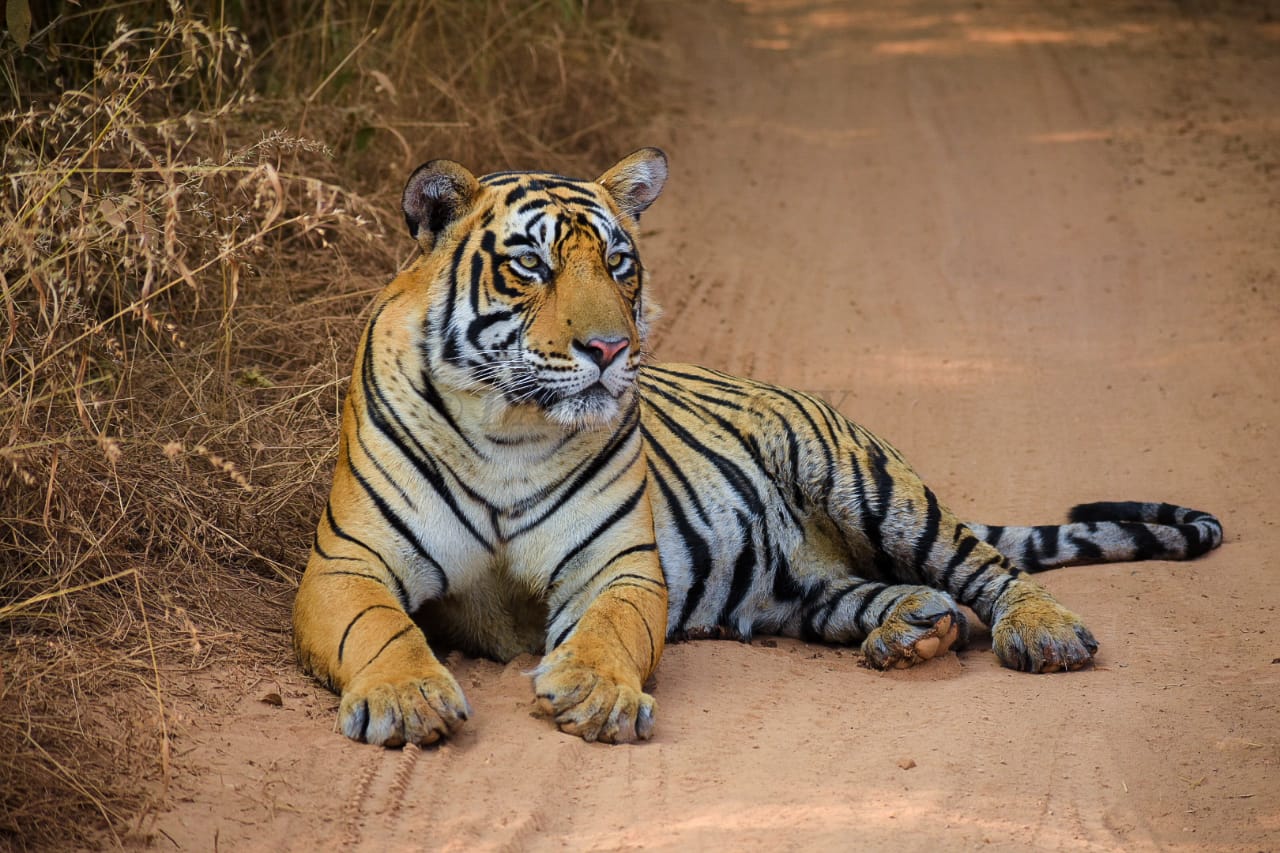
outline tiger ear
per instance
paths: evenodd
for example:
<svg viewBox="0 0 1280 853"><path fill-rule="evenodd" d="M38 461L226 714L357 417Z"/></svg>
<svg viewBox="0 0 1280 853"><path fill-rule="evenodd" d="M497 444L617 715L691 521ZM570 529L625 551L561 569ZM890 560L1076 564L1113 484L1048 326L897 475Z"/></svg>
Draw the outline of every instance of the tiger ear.
<svg viewBox="0 0 1280 853"><path fill-rule="evenodd" d="M407 181L402 197L402 209L411 236L418 241L424 252L429 252L443 229L469 209L480 187L474 175L462 165L448 160L438 159L424 163L415 170Z"/></svg>
<svg viewBox="0 0 1280 853"><path fill-rule="evenodd" d="M668 174L666 155L659 149L650 147L640 149L621 160L598 178L596 182L605 187L624 213L636 219L656 200L664 185Z"/></svg>

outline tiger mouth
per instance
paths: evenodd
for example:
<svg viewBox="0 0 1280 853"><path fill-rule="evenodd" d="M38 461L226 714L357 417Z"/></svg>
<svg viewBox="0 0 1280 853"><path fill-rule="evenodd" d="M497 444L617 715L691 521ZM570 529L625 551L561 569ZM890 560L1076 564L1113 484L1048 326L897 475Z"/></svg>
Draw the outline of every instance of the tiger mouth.
<svg viewBox="0 0 1280 853"><path fill-rule="evenodd" d="M580 391L569 395L562 399L572 399L587 402L598 399L603 400L615 400L622 394L620 392L616 394L610 391L600 380Z"/></svg>
<svg viewBox="0 0 1280 853"><path fill-rule="evenodd" d="M602 381L598 380L588 386L576 391L565 391L552 388L544 388L536 397L538 403L544 408L548 408L565 403L586 403L616 401L626 392L626 388L619 389L616 393L611 391Z"/></svg>
<svg viewBox="0 0 1280 853"><path fill-rule="evenodd" d="M620 412L619 400L623 392L616 395L600 382L596 382L586 388L574 393L556 397L543 404L543 410L547 417L565 427L573 429L594 429L607 428L615 422Z"/></svg>

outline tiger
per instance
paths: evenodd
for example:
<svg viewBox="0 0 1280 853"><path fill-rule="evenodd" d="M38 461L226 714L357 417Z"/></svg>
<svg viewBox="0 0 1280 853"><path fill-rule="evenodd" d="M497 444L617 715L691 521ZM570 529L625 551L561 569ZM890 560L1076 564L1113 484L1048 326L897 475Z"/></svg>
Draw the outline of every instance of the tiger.
<svg viewBox="0 0 1280 853"><path fill-rule="evenodd" d="M430 744L456 734L473 713L463 691L435 651L448 648L505 662L528 652L542 657L531 673L535 707L562 731L593 742L626 743L653 737L656 705L646 687L668 642L700 636L749 640L763 633L858 647L866 666L881 669L912 667L965 646L970 612L990 629L992 650L1004 666L1037 674L1089 666L1099 645L1083 622L1030 577L1041 570L1087 562L1196 558L1222 543L1223 526L1212 514L1166 503L1104 502L1076 506L1065 524L1013 528L962 522L913 471L899 451L816 396L691 365L655 362L647 346L657 312L637 243L639 219L665 186L669 168L663 151L644 147L590 181L535 171L502 171L478 177L455 161L433 159L412 172L402 194L402 212L421 253L373 302L345 397L335 471L293 607L293 639L300 666L340 695L337 727L351 739L381 745Z"/></svg>

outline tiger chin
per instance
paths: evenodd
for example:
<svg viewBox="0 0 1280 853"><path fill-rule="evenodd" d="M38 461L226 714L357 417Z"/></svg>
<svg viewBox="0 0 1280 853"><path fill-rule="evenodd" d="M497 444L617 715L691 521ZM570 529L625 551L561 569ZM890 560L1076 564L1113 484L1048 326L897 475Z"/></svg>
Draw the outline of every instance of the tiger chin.
<svg viewBox="0 0 1280 853"><path fill-rule="evenodd" d="M651 738L656 704L644 688L670 638L776 634L859 647L869 667L911 667L964 645L969 611L991 628L993 652L1008 667L1031 672L1081 669L1099 648L1087 627L1031 578L1036 571L1080 563L1197 557L1221 544L1223 526L1210 514L1167 503L1109 502L1078 505L1063 524L1008 528L960 521L919 478L895 448L811 395L690 365L650 362L645 345L655 309L637 241L638 219L658 197L668 176L665 154L646 147L587 182L544 172L501 172L478 177L451 160L430 160L410 175L401 200L406 223L423 254L377 297L358 350L343 413L335 475L293 609L294 645L302 667L341 694L338 727L353 739L390 746L431 743L457 732L472 712L462 690L432 649L448 647L505 661L528 651L543 656L532 676L537 705L562 731L613 744Z"/></svg>

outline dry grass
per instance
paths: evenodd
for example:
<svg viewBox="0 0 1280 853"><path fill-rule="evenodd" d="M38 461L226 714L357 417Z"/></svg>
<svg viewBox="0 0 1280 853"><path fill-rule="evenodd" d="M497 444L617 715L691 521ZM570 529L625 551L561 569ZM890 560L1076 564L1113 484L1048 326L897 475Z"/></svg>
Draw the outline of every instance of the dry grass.
<svg viewBox="0 0 1280 853"><path fill-rule="evenodd" d="M328 482L339 407L363 305L410 253L394 204L409 168L432 156L449 156L484 170L535 164L575 172L601 166L632 147L637 44L630 0L591 2L291 0L271 6L279 14L247 16L239 2L214 0L194 9L148 0L105 4L30 3L30 33L12 16L0 48L0 571L0 846L35 847L58 843L118 843L163 802L173 763L167 693L216 660L278 661L287 655L288 607Z"/></svg>

